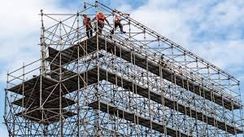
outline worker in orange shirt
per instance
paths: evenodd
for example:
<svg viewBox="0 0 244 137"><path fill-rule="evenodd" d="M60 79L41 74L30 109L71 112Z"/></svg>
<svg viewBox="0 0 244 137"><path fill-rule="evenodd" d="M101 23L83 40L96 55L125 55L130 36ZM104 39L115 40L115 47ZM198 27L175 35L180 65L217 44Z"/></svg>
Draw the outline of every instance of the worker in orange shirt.
<svg viewBox="0 0 244 137"><path fill-rule="evenodd" d="M123 25L121 23L121 17L119 15L115 15L114 18L114 27L111 31L112 34L114 34L114 32L117 28L118 26L120 29L121 34L122 33L126 33L123 29Z"/></svg>
<svg viewBox="0 0 244 137"><path fill-rule="evenodd" d="M86 34L88 38L92 37L92 33L93 33L92 29L91 20L86 14L83 14L83 24L86 28Z"/></svg>
<svg viewBox="0 0 244 137"><path fill-rule="evenodd" d="M97 25L99 33L103 34L102 33L102 31L104 27L105 22L105 20L107 24L111 27L110 23L108 21L105 16L102 12L99 12L95 15L97 16L93 19L94 20L92 21L97 20Z"/></svg>

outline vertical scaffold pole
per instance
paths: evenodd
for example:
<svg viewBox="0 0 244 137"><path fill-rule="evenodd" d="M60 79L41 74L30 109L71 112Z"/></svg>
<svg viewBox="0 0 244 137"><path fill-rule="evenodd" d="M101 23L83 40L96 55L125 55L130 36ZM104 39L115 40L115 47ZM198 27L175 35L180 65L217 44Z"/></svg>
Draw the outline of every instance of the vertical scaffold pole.
<svg viewBox="0 0 244 137"><path fill-rule="evenodd" d="M98 23L96 23L96 52L97 50L96 58L97 74L97 80L98 82L96 86L96 98L98 102L98 109L96 111L96 117L97 115L96 120L97 118L96 123L96 125L95 126L97 131L96 136L100 137L101 136L100 121L101 123L100 118L100 100L99 85L99 61L98 62L99 57L98 53L99 49L99 40L98 31L99 33L98 28ZM96 14L98 11L98 2L97 1L95 2Z"/></svg>
<svg viewBox="0 0 244 137"><path fill-rule="evenodd" d="M80 60L80 44L78 44L77 51L78 58L77 63L77 69L76 67L77 75L78 86L77 89L78 87L77 94L77 122L78 120L77 125L77 137L80 137L80 74L79 72L80 68L79 66L81 65ZM79 29L80 25L79 24L79 19L80 15L77 11L77 33L76 31L77 35L77 39L79 42L80 34Z"/></svg>
<svg viewBox="0 0 244 137"><path fill-rule="evenodd" d="M43 10L42 9L40 10L41 14L41 35L40 39L41 53L41 63L40 78L40 93L39 102L40 100L39 104L41 112L41 120L45 119L44 118L44 112L42 102L42 88L43 90L42 86L43 78L42 79L45 69L45 53L46 55L45 51L44 36L45 29L44 26L43 14ZM43 129L43 133L45 137L46 132L45 134L45 129Z"/></svg>

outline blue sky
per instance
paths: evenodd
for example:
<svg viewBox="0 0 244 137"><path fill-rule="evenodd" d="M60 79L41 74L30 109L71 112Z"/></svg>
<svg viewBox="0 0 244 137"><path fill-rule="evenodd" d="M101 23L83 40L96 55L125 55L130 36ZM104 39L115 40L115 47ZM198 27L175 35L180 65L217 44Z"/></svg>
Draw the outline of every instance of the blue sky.
<svg viewBox="0 0 244 137"><path fill-rule="evenodd" d="M192 0L185 1L175 0L110 0L99 0L112 8L116 8L131 14L132 17L140 21L144 24L152 28L161 34L167 37L211 62L215 64L224 70L232 74L241 81L241 90L244 95L244 10L244 0L198 0L200 1ZM8 70L12 70L24 62L27 63L40 57L38 42L39 44L40 25L39 10L42 9L49 12L75 12L81 8L82 6L81 0L24 0L21 1L17 0L6 1L0 0L3 4L0 5L0 16L2 20L0 23L0 48L0 90L0 120L3 121L2 117L3 113L4 99L4 92L6 76L5 74ZM6 135L6 130L2 123L0 126L0 132ZM84 0L87 2L91 2L94 0Z"/></svg>

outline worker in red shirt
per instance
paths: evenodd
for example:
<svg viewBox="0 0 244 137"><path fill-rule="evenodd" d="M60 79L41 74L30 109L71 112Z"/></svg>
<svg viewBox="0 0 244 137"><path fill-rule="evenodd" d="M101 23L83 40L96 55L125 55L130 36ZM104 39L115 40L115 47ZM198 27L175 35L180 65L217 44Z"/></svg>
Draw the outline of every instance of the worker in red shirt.
<svg viewBox="0 0 244 137"><path fill-rule="evenodd" d="M99 33L103 34L102 33L102 31L104 27L105 22L105 20L107 24L111 27L110 23L108 21L105 16L102 12L98 12L96 15L96 17L92 20L97 20L97 25Z"/></svg>
<svg viewBox="0 0 244 137"><path fill-rule="evenodd" d="M83 24L86 28L86 34L88 38L92 37L92 33L93 33L92 29L91 20L86 14L83 14Z"/></svg>
<svg viewBox="0 0 244 137"><path fill-rule="evenodd" d="M114 18L114 27L111 31L112 34L114 34L114 32L117 28L118 26L120 29L121 34L122 33L126 33L123 29L123 25L121 23L121 17L119 15L115 15Z"/></svg>

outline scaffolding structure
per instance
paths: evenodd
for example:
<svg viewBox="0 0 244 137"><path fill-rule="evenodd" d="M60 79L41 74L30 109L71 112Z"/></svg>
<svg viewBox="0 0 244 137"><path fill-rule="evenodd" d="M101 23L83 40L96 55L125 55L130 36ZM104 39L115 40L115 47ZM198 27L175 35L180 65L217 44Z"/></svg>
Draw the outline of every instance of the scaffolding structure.
<svg viewBox="0 0 244 137"><path fill-rule="evenodd" d="M239 86L240 82L234 77L177 44L147 27L129 16L96 1L95 3L84 3L84 9L74 14L47 14L41 11L41 35L40 40L41 58L14 71L7 74L7 86L5 92L5 110L4 119L10 136L15 137L19 136L23 137L34 136L46 137L69 136L86 137L97 136L122 136L126 137L135 136L145 136L200 137L205 136L212 137L235 136L243 135L242 105ZM84 13L93 18L98 11L102 11L111 23L114 15L121 16L126 35L116 32L112 35L110 26L105 25L102 33L94 32L92 37L86 38L86 30L82 23Z"/></svg>

